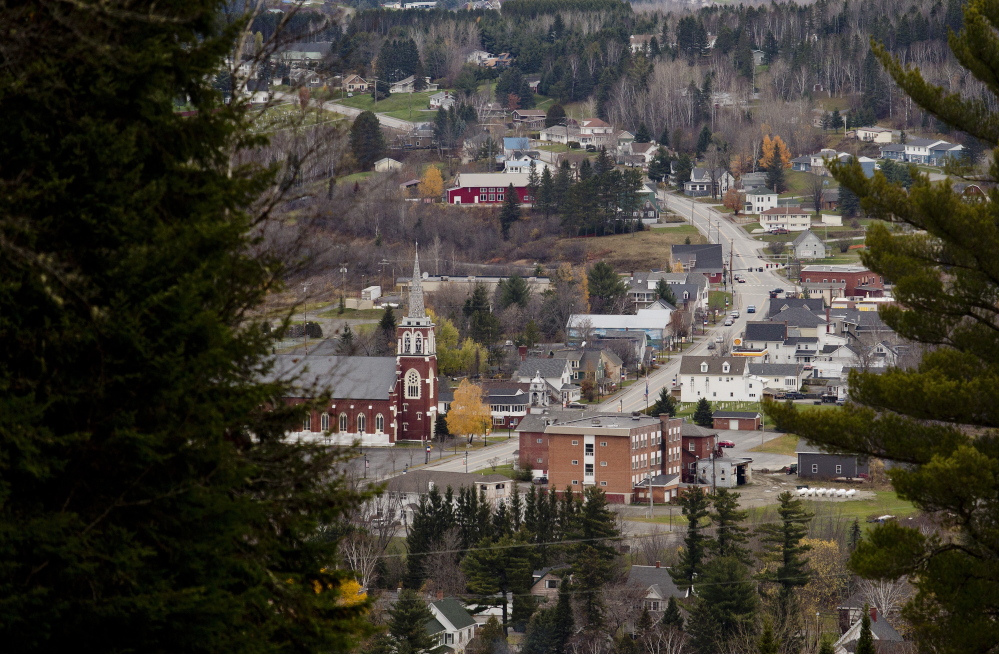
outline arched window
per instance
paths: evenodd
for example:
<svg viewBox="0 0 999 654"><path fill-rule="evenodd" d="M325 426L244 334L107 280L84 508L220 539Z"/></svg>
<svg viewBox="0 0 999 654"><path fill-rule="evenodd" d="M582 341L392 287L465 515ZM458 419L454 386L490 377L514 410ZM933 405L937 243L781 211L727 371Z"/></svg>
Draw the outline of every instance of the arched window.
<svg viewBox="0 0 999 654"><path fill-rule="evenodd" d="M403 353L411 353L411 336L410 332L405 332L403 339Z"/></svg>
<svg viewBox="0 0 999 654"><path fill-rule="evenodd" d="M384 433L384 416L380 413L375 416L375 429L376 433Z"/></svg>
<svg viewBox="0 0 999 654"><path fill-rule="evenodd" d="M345 412L339 415L338 426L338 432L343 433L347 433L348 429L348 418Z"/></svg>
<svg viewBox="0 0 999 654"><path fill-rule="evenodd" d="M357 433L361 434L365 434L366 424L366 419L365 414L362 413L357 415Z"/></svg>
<svg viewBox="0 0 999 654"><path fill-rule="evenodd" d="M324 412L321 416L321 430L325 432L329 430L329 414Z"/></svg>
<svg viewBox="0 0 999 654"><path fill-rule="evenodd" d="M415 354L422 354L423 350L423 336L418 332L415 336Z"/></svg>
<svg viewBox="0 0 999 654"><path fill-rule="evenodd" d="M303 422L303 431L311 431L311 412L307 413Z"/></svg>
<svg viewBox="0 0 999 654"><path fill-rule="evenodd" d="M420 399L420 374L415 370L411 370L406 374L405 381L405 397L408 399Z"/></svg>

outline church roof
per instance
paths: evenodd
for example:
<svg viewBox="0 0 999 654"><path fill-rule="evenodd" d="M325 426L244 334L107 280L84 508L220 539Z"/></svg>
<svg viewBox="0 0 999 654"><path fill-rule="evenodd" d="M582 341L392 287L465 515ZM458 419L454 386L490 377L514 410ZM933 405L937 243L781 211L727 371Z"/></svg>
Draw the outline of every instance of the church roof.
<svg viewBox="0 0 999 654"><path fill-rule="evenodd" d="M293 388L300 390L302 397L313 397L327 390L334 399L356 399L387 400L396 383L396 357L276 355L273 359L275 365L265 381L292 380Z"/></svg>
<svg viewBox="0 0 999 654"><path fill-rule="evenodd" d="M422 278L419 264L418 249L414 259L414 270L409 289L409 304L407 317L414 318L422 318L426 317L422 284Z"/></svg>

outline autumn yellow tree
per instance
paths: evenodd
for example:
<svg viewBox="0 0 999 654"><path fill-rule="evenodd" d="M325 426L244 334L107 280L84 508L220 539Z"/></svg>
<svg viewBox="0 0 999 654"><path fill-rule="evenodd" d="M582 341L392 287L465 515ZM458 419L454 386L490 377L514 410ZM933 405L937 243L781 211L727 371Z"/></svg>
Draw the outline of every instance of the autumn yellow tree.
<svg viewBox="0 0 999 654"><path fill-rule="evenodd" d="M809 583L797 592L805 616L812 615L817 611L827 609L840 599L846 586L848 575L846 567L846 555L841 550L838 543L834 540L812 539L802 539L802 544L811 548L808 552L810 575Z"/></svg>
<svg viewBox="0 0 999 654"><path fill-rule="evenodd" d="M485 434L491 423L491 414L489 406L482 401L482 388L465 378L454 392L454 397L450 409L447 413L446 420L449 431L455 435L461 434L467 437L470 444L476 434Z"/></svg>
<svg viewBox="0 0 999 654"><path fill-rule="evenodd" d="M780 163L780 167L785 169L790 167L791 154L786 145L780 136L774 136L772 140L769 135L765 135L763 139L762 148L762 155L759 161L760 166L764 169L770 169L776 157Z"/></svg>
<svg viewBox="0 0 999 654"><path fill-rule="evenodd" d="M421 198L437 200L443 195L443 180L440 171L437 166L432 165L427 167L418 185L418 192Z"/></svg>
<svg viewBox="0 0 999 654"><path fill-rule="evenodd" d="M444 375L453 375L466 373L473 368L477 358L480 363L487 362L489 350L469 337L461 342L459 332L451 320L443 316L438 316L432 309L427 309L427 313L435 325L435 340L437 351L438 371Z"/></svg>

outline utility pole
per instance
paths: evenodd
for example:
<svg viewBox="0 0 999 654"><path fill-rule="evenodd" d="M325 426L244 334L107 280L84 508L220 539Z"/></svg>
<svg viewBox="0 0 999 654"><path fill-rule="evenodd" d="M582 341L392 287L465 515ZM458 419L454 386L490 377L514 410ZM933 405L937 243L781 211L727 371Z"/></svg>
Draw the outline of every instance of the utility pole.
<svg viewBox="0 0 999 654"><path fill-rule="evenodd" d="M734 240L730 239L729 276L733 281L733 293L735 288L734 282L733 263L733 256ZM733 296L733 307L734 309L735 301Z"/></svg>

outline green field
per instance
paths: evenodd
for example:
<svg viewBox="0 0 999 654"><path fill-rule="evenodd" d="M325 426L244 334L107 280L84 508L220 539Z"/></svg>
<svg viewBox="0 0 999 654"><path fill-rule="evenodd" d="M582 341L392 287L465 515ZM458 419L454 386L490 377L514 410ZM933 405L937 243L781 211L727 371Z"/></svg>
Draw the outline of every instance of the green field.
<svg viewBox="0 0 999 654"><path fill-rule="evenodd" d="M869 517L884 515L894 515L904 523L904 519L919 512L913 504L905 500L900 499L894 491L874 491L875 497L871 499L843 501L830 501L802 499L806 509L815 514L814 521L827 521L839 523L850 523L857 519L865 529L871 526L866 522ZM749 513L748 522L753 523L772 522L778 520L775 504L762 507L755 507L748 509ZM829 483L809 483L813 487L830 487Z"/></svg>
<svg viewBox="0 0 999 654"><path fill-rule="evenodd" d="M684 223L668 227L656 227L652 228L652 231L669 234L688 235L686 234L695 235L699 235L700 233L697 227Z"/></svg>
<svg viewBox="0 0 999 654"><path fill-rule="evenodd" d="M491 467L488 467L482 470L476 471L475 474L485 475L496 474L504 475L512 479L514 478L515 472L512 464L506 464L504 465L498 465L495 470Z"/></svg>
<svg viewBox="0 0 999 654"><path fill-rule="evenodd" d="M780 436L750 449L751 452L769 453L794 456L799 437L793 434L784 434Z"/></svg>
<svg viewBox="0 0 999 654"><path fill-rule="evenodd" d="M360 109L373 111L377 113L388 113L396 117L407 119L405 115L394 115L401 111L407 115L411 107L415 116L419 110L427 108L430 96L437 92L424 91L422 92L394 94L375 103L371 95L367 93L361 94L356 94L352 97L345 97L341 99L334 98L335 102Z"/></svg>

